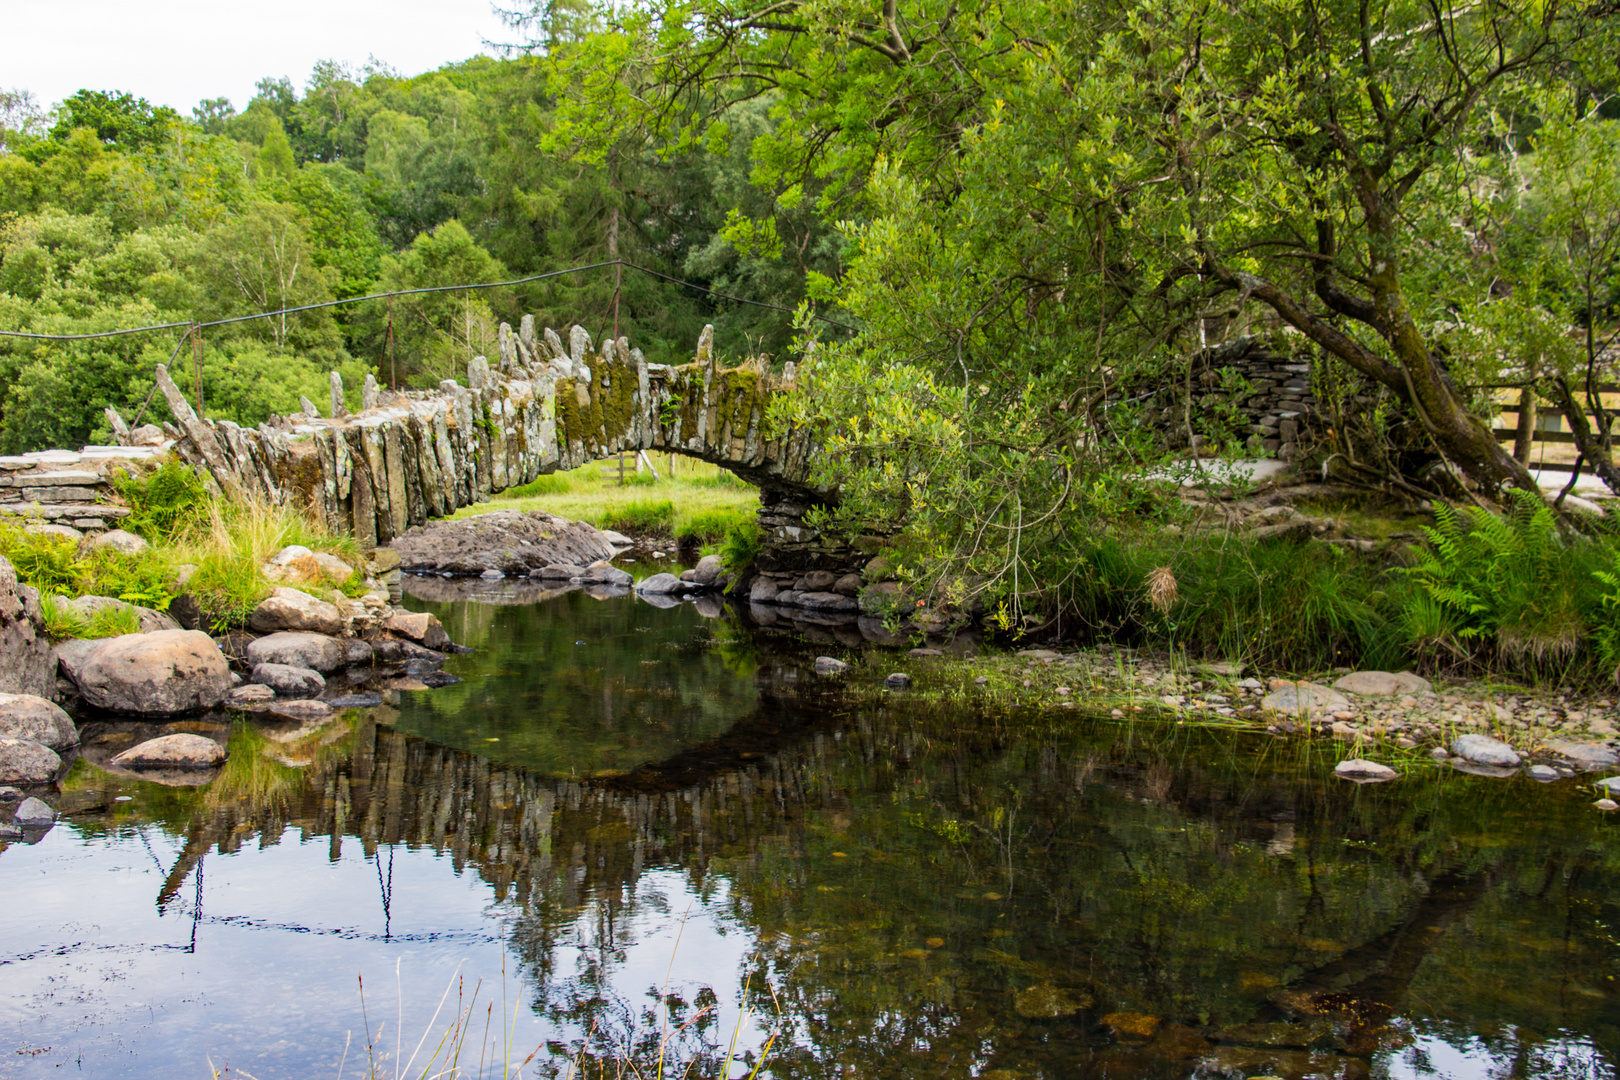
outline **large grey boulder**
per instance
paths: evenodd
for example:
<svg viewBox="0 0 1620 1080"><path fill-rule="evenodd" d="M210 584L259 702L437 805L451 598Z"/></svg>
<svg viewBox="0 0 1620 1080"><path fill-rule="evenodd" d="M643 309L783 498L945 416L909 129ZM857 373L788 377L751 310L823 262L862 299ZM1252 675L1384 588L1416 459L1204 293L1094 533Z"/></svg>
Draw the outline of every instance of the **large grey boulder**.
<svg viewBox="0 0 1620 1080"><path fill-rule="evenodd" d="M312 669L275 663L262 663L254 666L251 673L251 682L274 690L277 699L299 699L316 697L325 689L326 681L320 673Z"/></svg>
<svg viewBox="0 0 1620 1080"><path fill-rule="evenodd" d="M390 546L399 553L404 568L475 576L494 569L510 576L524 576L534 569L556 564L583 566L614 555L614 547L595 527L537 511L528 513L508 509L451 521L435 521L413 527L391 541Z"/></svg>
<svg viewBox="0 0 1620 1080"><path fill-rule="evenodd" d="M97 640L70 638L57 643L52 648L51 657L61 673L77 684L80 670L83 664L94 651L97 644Z"/></svg>
<svg viewBox="0 0 1620 1080"><path fill-rule="evenodd" d="M1350 702L1340 693L1322 685L1310 682L1285 683L1265 696L1261 701L1262 708L1279 713L1307 718L1325 716L1352 708Z"/></svg>
<svg viewBox="0 0 1620 1080"><path fill-rule="evenodd" d="M54 779L61 766L61 759L55 751L41 743L31 740L0 736L0 784L16 784L35 785L49 783Z"/></svg>
<svg viewBox="0 0 1620 1080"><path fill-rule="evenodd" d="M1358 671L1343 676L1332 684L1334 689L1359 695L1390 696L1401 694L1415 695L1428 692L1433 688L1428 681L1410 672L1391 673L1380 671Z"/></svg>
<svg viewBox="0 0 1620 1080"><path fill-rule="evenodd" d="M343 618L335 606L299 590L279 586L256 607L249 619L249 629L259 632L300 631L331 635L341 634L344 626Z"/></svg>
<svg viewBox="0 0 1620 1080"><path fill-rule="evenodd" d="M36 695L0 694L0 735L35 741L58 751L70 749L78 745L79 737L76 728L67 713L52 702Z"/></svg>
<svg viewBox="0 0 1620 1080"><path fill-rule="evenodd" d="M50 805L35 797L30 797L23 800L13 812L12 819L14 824L24 827L50 826L56 819L56 811Z"/></svg>
<svg viewBox="0 0 1620 1080"><path fill-rule="evenodd" d="M85 702L107 710L152 715L169 715L209 709L219 705L232 685L228 663L211 637L198 631L167 630L146 634L124 635L99 641L80 666L76 680Z"/></svg>
<svg viewBox="0 0 1620 1080"><path fill-rule="evenodd" d="M51 658L49 640L45 633L37 590L18 583L15 567L0 555L0 691L49 697L55 689L56 667Z"/></svg>
<svg viewBox="0 0 1620 1080"><path fill-rule="evenodd" d="M347 653L344 643L328 636L312 633L280 632L259 638L250 643L247 650L247 661L253 667L267 663L280 664L311 669L326 675L345 666Z"/></svg>
<svg viewBox="0 0 1620 1080"><path fill-rule="evenodd" d="M565 564L550 564L530 572L530 576L546 580L583 580L586 572L584 567Z"/></svg>
<svg viewBox="0 0 1620 1080"><path fill-rule="evenodd" d="M193 733L175 733L145 741L113 757L110 763L127 768L143 768L147 767L197 769L211 768L224 760L226 751L215 740Z"/></svg>
<svg viewBox="0 0 1620 1080"><path fill-rule="evenodd" d="M1517 767L1522 759L1508 744L1482 734L1465 734L1456 738L1451 745L1452 753L1474 764L1500 767Z"/></svg>

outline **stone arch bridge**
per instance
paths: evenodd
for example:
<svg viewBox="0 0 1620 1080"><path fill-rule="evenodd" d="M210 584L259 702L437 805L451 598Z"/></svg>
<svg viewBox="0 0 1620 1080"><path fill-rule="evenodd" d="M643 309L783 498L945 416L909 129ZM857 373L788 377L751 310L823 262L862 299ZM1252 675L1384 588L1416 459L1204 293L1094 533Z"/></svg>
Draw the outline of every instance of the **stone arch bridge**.
<svg viewBox="0 0 1620 1080"><path fill-rule="evenodd" d="M793 385L792 365L779 377L754 367L720 368L714 356L712 327L704 328L692 363L676 366L650 363L622 337L593 346L585 329L573 326L568 347L549 327L537 338L532 317L524 316L518 332L501 323L497 363L478 356L468 366L466 386L446 379L437 390L395 392L380 388L368 375L361 412L348 414L338 373L331 373L331 406L326 417L306 398L301 412L247 428L229 421L200 419L162 365L156 377L177 424L175 450L227 492L310 506L332 530L352 535L365 547L387 542L411 527L551 473L637 449L674 452L721 466L760 486L764 508L824 502L829 496L808 482L812 440L802 427L771 433L765 421L770 398ZM121 443L131 438L123 420L109 408L108 417Z"/></svg>

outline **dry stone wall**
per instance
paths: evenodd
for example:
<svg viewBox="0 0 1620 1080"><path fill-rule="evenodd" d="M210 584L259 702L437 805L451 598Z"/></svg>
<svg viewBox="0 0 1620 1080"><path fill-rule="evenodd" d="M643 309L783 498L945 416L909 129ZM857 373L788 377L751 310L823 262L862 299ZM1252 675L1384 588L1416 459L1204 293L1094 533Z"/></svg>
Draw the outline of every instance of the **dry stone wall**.
<svg viewBox="0 0 1620 1080"><path fill-rule="evenodd" d="M316 416L306 398L304 413L274 418L254 428L199 418L164 368L158 367L157 382L175 418L173 449L228 492L314 508L333 530L351 534L366 547L387 542L408 528L557 470L566 470L628 450L672 451L720 465L761 486L768 501L787 496L816 501L827 497L807 481L813 441L804 429L770 432L766 419L770 396L793 383L792 366L780 377L750 367L720 368L714 358L712 326L704 329L692 363L676 366L651 363L623 337L594 346L583 327L571 328L568 345L550 328L537 337L527 315L516 332L502 323L496 363L479 356L469 364L466 385L448 379L435 390L395 392L381 388L368 376L360 413L346 412L340 376L332 372L331 416ZM110 414L115 431L124 439L122 420Z"/></svg>

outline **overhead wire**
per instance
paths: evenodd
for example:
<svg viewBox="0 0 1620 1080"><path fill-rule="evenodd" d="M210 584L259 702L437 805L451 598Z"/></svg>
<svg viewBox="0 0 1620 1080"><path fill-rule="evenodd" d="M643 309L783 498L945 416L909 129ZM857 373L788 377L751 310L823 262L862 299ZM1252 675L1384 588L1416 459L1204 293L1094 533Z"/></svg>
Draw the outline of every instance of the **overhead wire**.
<svg viewBox="0 0 1620 1080"><path fill-rule="evenodd" d="M376 293L200 322L186 321L160 323L95 332L64 334L53 334L0 330L0 337L49 341L74 341L106 338L188 327L188 333L203 329L283 316L395 297L504 288L611 266L626 267L733 302L790 313L794 310L781 305L734 296L620 259L614 259L500 281L423 287ZM815 319L854 333L857 328L820 315L811 315Z"/></svg>

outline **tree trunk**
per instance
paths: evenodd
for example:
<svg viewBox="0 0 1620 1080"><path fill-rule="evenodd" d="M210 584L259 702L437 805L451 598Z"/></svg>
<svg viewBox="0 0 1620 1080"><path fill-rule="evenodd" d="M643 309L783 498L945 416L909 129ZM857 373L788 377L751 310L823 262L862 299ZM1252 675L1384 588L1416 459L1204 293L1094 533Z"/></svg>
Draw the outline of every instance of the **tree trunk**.
<svg viewBox="0 0 1620 1080"><path fill-rule="evenodd" d="M1586 462L1613 492L1620 493L1620 471L1616 467L1612 454L1604 439L1593 433L1585 408L1579 403L1566 378L1560 375L1552 379L1553 395L1568 420L1575 446Z"/></svg>

